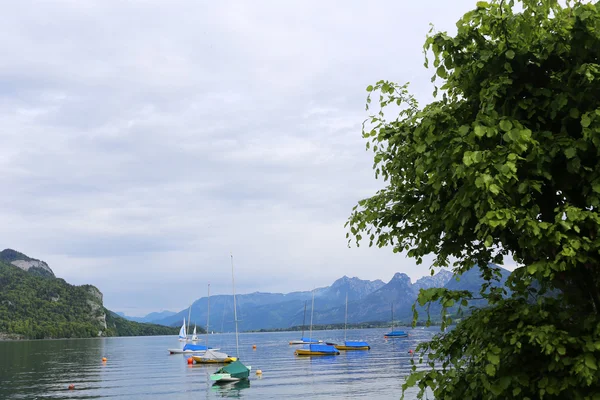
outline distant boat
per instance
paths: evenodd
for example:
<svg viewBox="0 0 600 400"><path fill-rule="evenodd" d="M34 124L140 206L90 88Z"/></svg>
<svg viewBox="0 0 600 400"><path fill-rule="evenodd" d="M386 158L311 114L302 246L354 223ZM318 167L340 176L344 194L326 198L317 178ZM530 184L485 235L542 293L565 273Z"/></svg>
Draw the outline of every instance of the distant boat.
<svg viewBox="0 0 600 400"><path fill-rule="evenodd" d="M304 310L304 314L302 328L302 332L301 339L299 340L293 340L289 342L290 345L311 344L318 344L323 342L322 340L318 340L304 337L305 320L306 316L306 307L307 303L305 300Z"/></svg>
<svg viewBox="0 0 600 400"><path fill-rule="evenodd" d="M353 350L370 350L370 347L367 342L363 341L346 341L347 335L347 329L348 307L348 296L346 293L345 323L345 327L344 329L345 333L344 340L344 345L335 345L334 347L338 350L346 350L344 351Z"/></svg>
<svg viewBox="0 0 600 400"><path fill-rule="evenodd" d="M295 355L301 356L313 356L334 355L338 355L340 354L334 346L329 344L305 344L303 348L295 350ZM311 313L310 336L312 339L313 310L314 312L314 288L313 290L312 296Z"/></svg>
<svg viewBox="0 0 600 400"><path fill-rule="evenodd" d="M236 347L237 357L235 361L217 370L214 374L210 375L210 379L217 384L229 382L233 382L243 380L248 380L251 368L250 366L246 366L241 362L239 360L239 342L238 325L236 301L234 280L233 257L231 254L232 280L233 303L234 309L234 317L236 332Z"/></svg>
<svg viewBox="0 0 600 400"><path fill-rule="evenodd" d="M408 333L404 331L395 331L394 328L394 321L393 306L393 302L391 305L392 326L392 331L385 334L384 335L385 338L404 338L408 337Z"/></svg>
<svg viewBox="0 0 600 400"><path fill-rule="evenodd" d="M194 327L193 333L191 339L192 342L198 341L199 340L197 336L196 328L196 324Z"/></svg>
<svg viewBox="0 0 600 400"><path fill-rule="evenodd" d="M183 320L183 324L179 332L179 341L187 341L187 335L186 331L185 318Z"/></svg>
<svg viewBox="0 0 600 400"><path fill-rule="evenodd" d="M215 349L211 348L204 345L186 344L182 349L180 348L174 348L168 349L169 353L172 354L201 354L207 351L208 350L216 350L214 351L221 350L217 348Z"/></svg>

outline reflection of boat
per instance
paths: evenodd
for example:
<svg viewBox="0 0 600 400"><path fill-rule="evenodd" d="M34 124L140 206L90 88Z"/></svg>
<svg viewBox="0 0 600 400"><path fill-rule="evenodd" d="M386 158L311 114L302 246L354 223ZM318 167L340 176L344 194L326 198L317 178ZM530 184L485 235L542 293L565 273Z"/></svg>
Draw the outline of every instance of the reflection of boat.
<svg viewBox="0 0 600 400"><path fill-rule="evenodd" d="M186 344L182 349L176 348L172 348L167 350L172 354L199 354L204 353L207 349L210 350L220 350L217 348L218 349L213 349L204 345L203 345Z"/></svg>
<svg viewBox="0 0 600 400"><path fill-rule="evenodd" d="M345 326L344 345L335 345L336 350L346 350L344 351L353 350L370 350L370 347L367 342L363 341L346 341L347 329L348 307L348 296L346 293L346 298L345 321Z"/></svg>
<svg viewBox="0 0 600 400"><path fill-rule="evenodd" d="M302 328L302 332L301 339L299 340L293 340L289 342L290 345L309 344L315 344L322 343L322 340L317 340L312 338L308 338L304 337L305 318L306 316L306 307L307 303L305 300L304 310L304 314Z"/></svg>
<svg viewBox="0 0 600 400"><path fill-rule="evenodd" d="M203 354L199 355L192 355L192 358L195 362L203 364L228 363L236 361L238 359L235 357L231 357L224 353L209 349L204 352Z"/></svg>
<svg viewBox="0 0 600 400"><path fill-rule="evenodd" d="M233 382L243 380L248 380L251 368L250 366L246 366L241 362L239 360L239 341L238 326L237 313L234 278L233 257L231 254L232 278L233 306L234 308L234 317L236 332L236 347L237 357L235 361L217 370L214 374L210 375L210 379L216 383L227 382Z"/></svg>
<svg viewBox="0 0 600 400"><path fill-rule="evenodd" d="M393 302L391 306L392 326L392 331L385 334L384 335L385 338L404 338L408 337L408 334L404 331L398 330L400 331L396 331L395 332L394 327L393 304Z"/></svg>
<svg viewBox="0 0 600 400"><path fill-rule="evenodd" d="M241 390L245 389L250 387L250 380L239 380L241 381L229 382L218 382L211 386L211 390L221 397L228 397L235 398L242 397Z"/></svg>
<svg viewBox="0 0 600 400"><path fill-rule="evenodd" d="M322 344L308 344L304 345L302 349L297 349L295 352L296 355L309 356L335 355L340 354L334 346L329 344ZM313 289L312 298L311 311L310 336L312 339L312 325L313 321L314 301L314 291Z"/></svg>

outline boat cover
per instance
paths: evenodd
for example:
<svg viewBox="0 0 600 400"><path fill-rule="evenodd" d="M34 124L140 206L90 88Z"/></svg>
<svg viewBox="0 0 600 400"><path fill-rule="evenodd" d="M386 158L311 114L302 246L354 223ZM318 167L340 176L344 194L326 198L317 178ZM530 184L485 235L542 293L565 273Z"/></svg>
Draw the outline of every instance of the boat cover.
<svg viewBox="0 0 600 400"><path fill-rule="evenodd" d="M404 331L393 331L386 334L384 335L387 336L407 336L407 333Z"/></svg>
<svg viewBox="0 0 600 400"><path fill-rule="evenodd" d="M248 378L250 370L243 364L239 361L235 361L228 365L221 368L217 370L215 374L219 374L226 373L231 375L232 377L240 379Z"/></svg>
<svg viewBox="0 0 600 400"><path fill-rule="evenodd" d="M189 350L194 351L198 351L207 350L207 347L204 345L197 345L191 344L187 344L183 347L183 351Z"/></svg>
<svg viewBox="0 0 600 400"><path fill-rule="evenodd" d="M336 350L334 346L325 344L311 344L303 346L305 350L309 350L313 352L317 352L328 353L336 354L339 353L337 349Z"/></svg>
<svg viewBox="0 0 600 400"><path fill-rule="evenodd" d="M213 350L207 350L203 355L199 356L198 357L202 359L211 360L216 360L223 361L230 357L227 354Z"/></svg>
<svg viewBox="0 0 600 400"><path fill-rule="evenodd" d="M307 338L308 337L303 337L300 339L304 342L312 342L317 343L318 341L317 339Z"/></svg>
<svg viewBox="0 0 600 400"><path fill-rule="evenodd" d="M368 343L363 341L346 341L345 344L346 347L369 347Z"/></svg>

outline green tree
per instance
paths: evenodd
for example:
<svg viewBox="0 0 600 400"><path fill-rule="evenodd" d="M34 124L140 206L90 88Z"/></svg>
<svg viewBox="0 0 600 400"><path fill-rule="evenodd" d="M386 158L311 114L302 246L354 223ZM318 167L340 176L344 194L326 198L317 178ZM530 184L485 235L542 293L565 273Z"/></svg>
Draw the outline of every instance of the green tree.
<svg viewBox="0 0 600 400"><path fill-rule="evenodd" d="M490 306L474 311L448 331L444 330L430 342L419 346L421 360L429 364L426 370L414 368L403 388L418 385L422 397L428 387L438 399L494 399L499 398L600 399L600 275L598 262L600 258L600 60L600 4L573 2L562 5L552 0L523 0L517 10L513 1L481 2L458 21L456 36L433 32L426 38L425 49L433 64L436 100L421 109L406 87L382 80L368 89L367 109L376 92L380 111L364 123L363 135L374 152L375 175L384 179L387 185L370 198L359 201L348 221L349 233L358 243L365 237L371 245L392 246L395 251L406 251L420 263L426 254L436 255L432 268L452 264L459 274L477 266L488 282L478 294L435 289L420 292L418 303L439 302L446 308L458 304L464 307L476 296L484 297ZM509 278L508 288L493 288L489 284L498 273L489 262L499 263L511 254L520 266ZM392 119L386 118L392 104L399 113Z"/></svg>

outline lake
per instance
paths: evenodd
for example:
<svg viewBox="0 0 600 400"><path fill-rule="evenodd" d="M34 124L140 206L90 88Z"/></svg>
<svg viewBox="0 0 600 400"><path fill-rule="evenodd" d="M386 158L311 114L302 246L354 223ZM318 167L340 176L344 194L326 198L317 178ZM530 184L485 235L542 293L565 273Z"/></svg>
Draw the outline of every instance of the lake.
<svg viewBox="0 0 600 400"><path fill-rule="evenodd" d="M49 340L37 341L0 341L0 399L94 399L99 398L160 399L219 398L223 397L273 399L306 397L311 399L360 398L394 399L401 397L401 386L411 367L409 350L414 349L419 342L429 339L439 331L439 327L406 329L411 336L403 339L384 339L382 335L390 329L348 330L348 340L367 340L371 346L371 351L341 352L340 356L299 357L294 355L295 346L288 345L289 340L299 339L302 332L240 333L240 358L247 365L253 366L249 383L221 387L212 385L208 377L218 366L188 365L184 355L168 355L167 348L182 347L176 336ZM209 336L209 346L217 347L230 355L235 355L235 334L217 334ZM344 338L344 330L313 331L313 337L327 341L341 343ZM263 371L262 378L254 374L257 368ZM76 385L73 391L68 389L70 384ZM406 398L414 398L414 393Z"/></svg>

